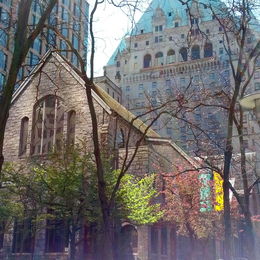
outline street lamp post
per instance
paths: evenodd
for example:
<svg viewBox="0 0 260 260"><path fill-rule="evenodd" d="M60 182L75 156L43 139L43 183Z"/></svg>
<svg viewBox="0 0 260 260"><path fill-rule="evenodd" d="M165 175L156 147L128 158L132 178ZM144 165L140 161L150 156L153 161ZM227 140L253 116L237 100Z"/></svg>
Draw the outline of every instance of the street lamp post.
<svg viewBox="0 0 260 260"><path fill-rule="evenodd" d="M254 93L244 96L240 101L240 105L244 108L249 110L253 110L255 114L257 121L260 127L260 91L255 91Z"/></svg>
<svg viewBox="0 0 260 260"><path fill-rule="evenodd" d="M260 90L256 91L254 91L254 92L245 96L240 100L240 104L244 109L249 110L253 110L254 114L255 114L258 125L260 128ZM260 176L260 146L258 145L256 145L256 166L255 164L256 170L256 178L259 178ZM255 205L258 205L257 208L259 207L259 195L255 193L256 197L252 199L257 201L254 202L256 202ZM259 183L256 185L257 191L258 194L260 191L260 185ZM259 248L256 250L258 250L257 254L258 256L260 255ZM259 214L258 209L256 209L256 214ZM260 227L256 228L259 229L259 228ZM259 239L258 237L257 241Z"/></svg>
<svg viewBox="0 0 260 260"><path fill-rule="evenodd" d="M248 110L253 110L254 114L255 114L258 125L260 128L260 90L257 90L252 93L245 96L240 100L240 105L244 108ZM258 178L260 175L260 148L258 144L256 147L256 177ZM260 190L260 186L258 183L258 193Z"/></svg>

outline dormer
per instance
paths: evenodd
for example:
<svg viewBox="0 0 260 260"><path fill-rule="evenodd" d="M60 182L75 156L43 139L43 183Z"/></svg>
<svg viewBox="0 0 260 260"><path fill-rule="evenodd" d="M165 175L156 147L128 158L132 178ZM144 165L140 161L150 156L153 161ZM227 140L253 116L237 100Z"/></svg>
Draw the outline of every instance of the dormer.
<svg viewBox="0 0 260 260"><path fill-rule="evenodd" d="M173 19L173 27L177 27L181 26L181 18L177 10L174 12Z"/></svg>
<svg viewBox="0 0 260 260"><path fill-rule="evenodd" d="M199 21L200 16L201 17L199 9L199 5L198 2L194 1L193 1L190 8L190 12L191 18L192 18L196 21Z"/></svg>
<svg viewBox="0 0 260 260"><path fill-rule="evenodd" d="M153 24L154 32L160 32L164 30L166 25L166 16L164 12L161 8L157 7L152 18Z"/></svg>

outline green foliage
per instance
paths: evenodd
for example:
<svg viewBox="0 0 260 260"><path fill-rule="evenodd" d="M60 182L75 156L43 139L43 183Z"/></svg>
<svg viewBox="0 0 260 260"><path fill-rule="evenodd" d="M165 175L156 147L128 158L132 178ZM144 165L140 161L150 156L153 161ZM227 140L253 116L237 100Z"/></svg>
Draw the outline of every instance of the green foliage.
<svg viewBox="0 0 260 260"><path fill-rule="evenodd" d="M165 203L164 207L165 211L165 218L166 220L176 224L179 234L196 239L215 237L220 237L223 232L223 227L220 223L221 216L221 212L212 210L208 210L214 203L214 196L209 191L208 187L212 187L211 181L196 171L190 171L190 172L179 174L173 173L164 176L165 188L164 195L165 193ZM201 210L204 206L205 210Z"/></svg>
<svg viewBox="0 0 260 260"><path fill-rule="evenodd" d="M43 163L38 163L36 162L32 163L31 171L31 175L35 176L35 182L41 191L40 197L42 202L51 210L55 212L55 215L64 218L75 219L79 216L84 217L87 211L86 208L88 201L87 182L86 184L87 177L93 170L92 165L90 162L90 156L85 154L81 154L79 149L68 149L62 153L53 153L49 155L47 160Z"/></svg>
<svg viewBox="0 0 260 260"><path fill-rule="evenodd" d="M4 195L0 194L2 199L0 206L0 219L4 216L10 216L10 211L15 211L19 210L22 212L29 211L34 212L34 216L38 215L38 219L57 217L65 219L74 226L79 226L83 218L90 222L97 224L101 222L101 214L100 201L98 197L97 182L95 171L96 171L95 165L90 154L83 149L85 145L79 145L74 148L68 147L63 151L50 153L48 157L40 161L35 160L30 162L24 167L8 164L3 171L3 175L7 184L6 191L6 202ZM130 174L126 174L123 178L116 194L116 199L112 206L112 217L119 219L126 219L137 224L146 224L158 221L162 216L162 212L158 203L151 203L157 194L154 184L155 175L140 177L134 176ZM108 159L104 159L106 190L109 198L118 178L120 172L111 169L110 164Z"/></svg>
<svg viewBox="0 0 260 260"><path fill-rule="evenodd" d="M11 194L3 185L2 188L0 190L0 222L5 222L7 221L11 218L22 215L23 209L23 204L18 201L14 199L14 194Z"/></svg>
<svg viewBox="0 0 260 260"><path fill-rule="evenodd" d="M152 200L157 196L157 192L154 186L155 178L155 174L145 176L141 178L139 177L127 174L123 177L120 188L117 195L117 200L122 206L126 215L125 217L131 221L137 224L147 224L156 222L162 217L163 213L160 209L160 203L152 203Z"/></svg>

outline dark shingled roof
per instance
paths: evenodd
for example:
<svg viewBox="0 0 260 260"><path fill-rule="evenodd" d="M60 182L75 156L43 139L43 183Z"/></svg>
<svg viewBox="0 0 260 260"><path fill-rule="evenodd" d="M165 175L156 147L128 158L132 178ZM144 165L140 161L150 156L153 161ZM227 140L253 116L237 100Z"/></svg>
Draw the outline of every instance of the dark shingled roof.
<svg viewBox="0 0 260 260"><path fill-rule="evenodd" d="M148 130L148 126L139 119L134 119L137 117L133 114L122 105L119 103L100 87L96 84L95 83L95 88L94 90L98 95L110 108L112 110L122 117L125 120L130 123L132 122L133 126L139 130L144 134L146 130L146 136L156 138L160 137L160 135L150 128Z"/></svg>

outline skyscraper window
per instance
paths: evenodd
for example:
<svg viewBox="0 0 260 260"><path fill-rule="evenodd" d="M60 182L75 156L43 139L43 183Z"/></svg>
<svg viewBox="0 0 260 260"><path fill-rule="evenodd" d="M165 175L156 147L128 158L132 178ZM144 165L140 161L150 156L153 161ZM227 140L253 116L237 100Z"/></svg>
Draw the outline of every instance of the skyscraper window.
<svg viewBox="0 0 260 260"><path fill-rule="evenodd" d="M5 80L5 75L2 73L0 73L0 92L3 88L3 87Z"/></svg>
<svg viewBox="0 0 260 260"><path fill-rule="evenodd" d="M170 49L167 53L167 64L170 64L175 62L176 61L175 52L174 50Z"/></svg>
<svg viewBox="0 0 260 260"><path fill-rule="evenodd" d="M68 23L69 21L69 14L67 10L63 7L61 9L61 17L63 21Z"/></svg>
<svg viewBox="0 0 260 260"><path fill-rule="evenodd" d="M155 32L161 32L163 29L163 25L157 25L159 26L155 26Z"/></svg>
<svg viewBox="0 0 260 260"><path fill-rule="evenodd" d="M42 53L42 40L38 38L36 38L34 42L33 47L41 56Z"/></svg>
<svg viewBox="0 0 260 260"><path fill-rule="evenodd" d="M68 37L69 33L69 31L66 25L62 25L62 27L61 32L64 37Z"/></svg>
<svg viewBox="0 0 260 260"><path fill-rule="evenodd" d="M81 14L79 6L75 3L74 4L73 12L74 16L75 16L79 18Z"/></svg>
<svg viewBox="0 0 260 260"><path fill-rule="evenodd" d="M256 92L258 90L260 90L260 82L256 82L255 84L255 88Z"/></svg>
<svg viewBox="0 0 260 260"><path fill-rule="evenodd" d="M1 49L0 52L0 69L5 70L6 70L7 64L7 56Z"/></svg>
<svg viewBox="0 0 260 260"><path fill-rule="evenodd" d="M8 35L5 30L0 28L0 46L7 47L7 45Z"/></svg>
<svg viewBox="0 0 260 260"><path fill-rule="evenodd" d="M180 78L180 84L183 88L186 84L185 78Z"/></svg>
<svg viewBox="0 0 260 260"><path fill-rule="evenodd" d="M187 50L188 49L184 47L180 49L179 53L180 55L179 54L180 60L178 61L187 61L188 55Z"/></svg>
<svg viewBox="0 0 260 260"><path fill-rule="evenodd" d="M204 57L212 57L213 55L213 48L212 43L206 43L204 46Z"/></svg>
<svg viewBox="0 0 260 260"><path fill-rule="evenodd" d="M69 6L69 0L62 0L63 5Z"/></svg>
<svg viewBox="0 0 260 260"><path fill-rule="evenodd" d="M146 54L144 57L143 64L143 68L149 68L151 65L151 55L150 54Z"/></svg>
<svg viewBox="0 0 260 260"><path fill-rule="evenodd" d="M163 65L164 64L164 60L163 53L161 52L159 52L155 54L155 66Z"/></svg>
<svg viewBox="0 0 260 260"><path fill-rule="evenodd" d="M200 47L198 45L194 45L191 50L191 59L193 60L200 59Z"/></svg>
<svg viewBox="0 0 260 260"><path fill-rule="evenodd" d="M10 17L8 11L2 7L0 7L0 24L1 22L4 26L8 26L9 25L9 21Z"/></svg>
<svg viewBox="0 0 260 260"><path fill-rule="evenodd" d="M79 48L79 41L78 37L74 34L72 36L72 44L74 48L78 50Z"/></svg>
<svg viewBox="0 0 260 260"><path fill-rule="evenodd" d="M29 57L29 64L30 66L34 66L38 64L39 60L39 57L36 55L31 51L30 50Z"/></svg>

